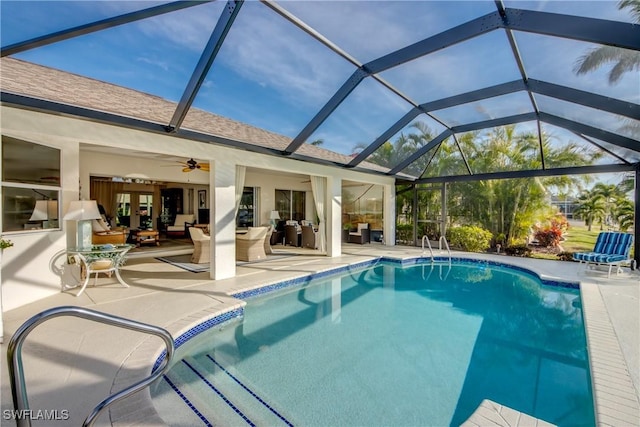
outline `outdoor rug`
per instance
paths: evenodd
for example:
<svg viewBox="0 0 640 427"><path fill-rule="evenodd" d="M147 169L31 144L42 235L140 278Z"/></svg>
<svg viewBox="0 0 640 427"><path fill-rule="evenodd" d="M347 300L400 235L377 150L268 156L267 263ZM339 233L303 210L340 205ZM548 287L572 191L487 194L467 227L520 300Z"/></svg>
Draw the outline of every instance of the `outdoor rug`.
<svg viewBox="0 0 640 427"><path fill-rule="evenodd" d="M191 263L191 254L183 254L185 255L180 255L161 257L155 258L160 261L165 262L185 270L196 273L202 272L206 272L210 270L210 263L202 264Z"/></svg>
<svg viewBox="0 0 640 427"><path fill-rule="evenodd" d="M198 273L201 272L206 272L210 270L210 263L202 264L190 263L191 254L183 254L185 255L180 255L161 257L156 257L157 260L168 263L175 266L190 272ZM248 262L238 261L236 265L245 265L260 262L277 260L297 256L293 253L287 253L285 254L280 254L268 255L264 260L252 261Z"/></svg>

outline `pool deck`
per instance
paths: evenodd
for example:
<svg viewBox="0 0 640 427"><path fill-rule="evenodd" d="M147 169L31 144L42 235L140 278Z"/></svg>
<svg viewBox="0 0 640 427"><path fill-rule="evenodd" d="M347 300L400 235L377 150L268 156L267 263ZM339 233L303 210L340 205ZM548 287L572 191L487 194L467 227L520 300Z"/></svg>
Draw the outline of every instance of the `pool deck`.
<svg viewBox="0 0 640 427"><path fill-rule="evenodd" d="M6 346L12 334L28 318L48 308L72 305L84 307L164 327L176 337L204 320L241 306L242 302L228 295L237 292L379 257L408 258L422 255L420 248L373 245L345 245L341 257L305 256L280 257L275 260L237 266L237 277L213 282L206 273L190 273L152 258L129 259L121 274L130 287L121 287L113 278L101 277L96 287L89 286L83 295L76 297L69 293L61 293L4 314L5 341L2 345L1 399L3 412L2 425L16 425L4 415L12 406L6 359ZM146 376L163 346L158 338L73 317L59 317L40 325L29 337L22 348L31 410L57 410L58 420L33 420L33 426L79 426L95 405L110 394ZM533 270L544 278L580 282L587 334L598 425L640 426L640 274L625 269L622 274L607 278L606 272L588 270L576 263L454 252L452 256L495 261ZM154 410L147 389L115 405L97 419L96 426L164 425ZM532 425L530 417L519 418L497 402L483 404L466 425Z"/></svg>

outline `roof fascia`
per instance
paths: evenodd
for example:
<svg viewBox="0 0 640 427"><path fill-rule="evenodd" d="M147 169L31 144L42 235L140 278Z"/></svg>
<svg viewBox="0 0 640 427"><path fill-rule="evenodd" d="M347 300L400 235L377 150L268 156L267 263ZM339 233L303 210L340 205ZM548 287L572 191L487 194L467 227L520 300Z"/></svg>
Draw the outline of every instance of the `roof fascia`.
<svg viewBox="0 0 640 427"><path fill-rule="evenodd" d="M275 149L256 145L186 129L179 129L170 134L167 133L164 125L147 121L65 104L15 94L7 92L0 92L0 104L16 108L56 115L69 117L146 132L153 133L174 138L185 139L204 143L215 144L256 153L282 158L282 151ZM318 158L293 153L289 158L296 160L345 169L345 165L340 163ZM389 176L387 172L359 167L350 170L376 175Z"/></svg>
<svg viewBox="0 0 640 427"><path fill-rule="evenodd" d="M63 30L52 33L3 47L0 49L0 57L16 54L39 47L80 36L151 17L199 5L210 2L215 0L204 0L202 1L178 1L156 6L141 10L105 19Z"/></svg>

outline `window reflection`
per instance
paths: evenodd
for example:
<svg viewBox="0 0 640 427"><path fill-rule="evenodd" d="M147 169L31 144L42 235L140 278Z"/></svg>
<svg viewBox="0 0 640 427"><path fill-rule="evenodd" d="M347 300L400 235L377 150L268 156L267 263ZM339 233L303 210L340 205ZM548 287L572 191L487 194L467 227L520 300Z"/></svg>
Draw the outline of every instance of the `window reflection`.
<svg viewBox="0 0 640 427"><path fill-rule="evenodd" d="M46 229L55 229L59 228L60 209L59 205L60 161L60 150L8 137L2 136L2 198L3 232Z"/></svg>

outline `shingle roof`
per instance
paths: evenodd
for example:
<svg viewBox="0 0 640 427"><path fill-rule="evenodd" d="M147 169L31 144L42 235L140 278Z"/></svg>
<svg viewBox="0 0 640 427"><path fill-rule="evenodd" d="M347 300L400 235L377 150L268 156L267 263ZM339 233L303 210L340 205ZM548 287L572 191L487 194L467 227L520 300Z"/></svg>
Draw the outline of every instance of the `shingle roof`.
<svg viewBox="0 0 640 427"><path fill-rule="evenodd" d="M67 72L4 56L0 62L0 87L2 91L118 115L160 124L168 124L178 104L157 96ZM291 138L192 107L183 122L182 128L271 149L283 150L290 144ZM309 144L303 144L297 152L302 155L344 164L350 163L351 157ZM362 166L369 169L386 172L387 168L366 162Z"/></svg>

